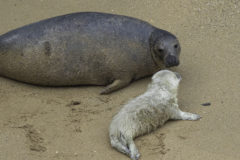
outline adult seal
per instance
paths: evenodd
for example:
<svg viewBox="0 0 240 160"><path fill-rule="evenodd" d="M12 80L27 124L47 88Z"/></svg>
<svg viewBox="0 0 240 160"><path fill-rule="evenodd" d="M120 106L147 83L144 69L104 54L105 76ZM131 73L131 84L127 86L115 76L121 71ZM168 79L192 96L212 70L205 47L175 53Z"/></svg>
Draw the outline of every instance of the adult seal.
<svg viewBox="0 0 240 160"><path fill-rule="evenodd" d="M166 67L170 67L179 65L180 44L176 37L172 34L166 31L157 28L144 21L126 16L92 12L79 12L60 16L40 21L11 31L0 36L0 75L23 82L40 85L49 86L97 85L107 85L101 93L106 94L126 86L132 81L152 74L159 70L163 63Z"/></svg>

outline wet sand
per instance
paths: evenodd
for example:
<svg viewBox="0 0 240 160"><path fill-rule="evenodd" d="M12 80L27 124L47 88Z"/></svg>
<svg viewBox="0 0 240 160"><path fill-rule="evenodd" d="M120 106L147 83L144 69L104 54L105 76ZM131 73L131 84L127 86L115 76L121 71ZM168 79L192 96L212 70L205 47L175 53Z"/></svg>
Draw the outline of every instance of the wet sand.
<svg viewBox="0 0 240 160"><path fill-rule="evenodd" d="M136 1L130 0L115 1L107 0L93 0L89 1L77 0L34 0L0 0L0 34L32 22L59 15L82 11L95 11L121 14L143 19L160 28L165 29L177 35L182 47L180 67L171 69L180 72L183 78L179 92L179 104L183 110L200 114L203 118L199 121L169 121L165 126L150 134L136 139L136 143L141 153L141 159L162 160L200 160L205 159L210 160L235 160L240 159L240 129L239 125L240 115L240 66L239 62L240 58L240 1L234 0L213 1L181 0L140 0ZM108 129L112 116L118 112L122 104L144 92L151 78L143 79L133 83L128 87L112 94L103 96L98 94L103 87L89 87L47 88L29 85L0 77L0 160L26 160L30 159L39 160L108 160L119 159L124 160L130 159L111 148L108 137ZM201 103L211 102L211 106L202 106ZM75 104L71 102L76 100L79 104Z"/></svg>

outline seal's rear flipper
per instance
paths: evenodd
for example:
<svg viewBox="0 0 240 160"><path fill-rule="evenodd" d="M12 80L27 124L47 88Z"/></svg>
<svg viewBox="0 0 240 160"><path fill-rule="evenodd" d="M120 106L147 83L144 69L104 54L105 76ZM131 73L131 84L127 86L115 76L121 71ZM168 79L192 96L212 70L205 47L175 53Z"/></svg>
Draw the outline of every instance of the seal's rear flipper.
<svg viewBox="0 0 240 160"><path fill-rule="evenodd" d="M133 140L134 139L131 139L127 140L127 141L129 148L130 152L130 156L132 160L138 160L140 157L140 155L136 146Z"/></svg>
<svg viewBox="0 0 240 160"><path fill-rule="evenodd" d="M120 140L116 137L114 136L110 136L110 140L112 147L116 148L118 151L129 156L130 156L130 152L128 148L126 147L128 146L123 145Z"/></svg>

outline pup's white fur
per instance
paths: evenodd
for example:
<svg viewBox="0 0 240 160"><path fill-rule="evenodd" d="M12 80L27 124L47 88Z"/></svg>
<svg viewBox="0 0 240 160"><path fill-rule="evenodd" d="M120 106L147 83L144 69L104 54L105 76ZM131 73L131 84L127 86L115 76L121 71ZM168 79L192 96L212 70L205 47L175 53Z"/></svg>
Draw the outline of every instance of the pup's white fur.
<svg viewBox="0 0 240 160"><path fill-rule="evenodd" d="M138 160L140 156L136 147L133 140L136 137L150 132L156 129L170 119L195 120L199 119L201 117L199 115L181 111L178 107L177 98L177 92L179 84L181 79L180 74L166 70L163 70L158 72L152 77L152 81L145 93L132 100L121 109L119 113L115 115L109 129L109 133L111 145L119 151L129 156L134 160Z"/></svg>

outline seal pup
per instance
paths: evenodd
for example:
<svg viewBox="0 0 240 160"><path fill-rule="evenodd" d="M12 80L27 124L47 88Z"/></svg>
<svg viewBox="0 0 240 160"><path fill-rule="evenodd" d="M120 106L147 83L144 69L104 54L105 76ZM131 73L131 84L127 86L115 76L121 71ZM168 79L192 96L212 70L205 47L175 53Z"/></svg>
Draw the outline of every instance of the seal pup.
<svg viewBox="0 0 240 160"><path fill-rule="evenodd" d="M32 84L47 86L62 86L85 85L103 85L107 87L100 93L106 94L127 86L132 81L152 74L161 69L162 66L170 67L179 65L179 56L181 48L178 39L170 32L157 28L146 22L135 18L120 15L92 12L79 12L55 17L31 24L14 30L0 36L0 75L5 77Z"/></svg>
<svg viewBox="0 0 240 160"><path fill-rule="evenodd" d="M181 111L178 106L177 94L179 83L181 79L180 74L166 70L162 70L153 75L151 84L149 85L147 90L145 93L130 101L115 115L110 125L109 130L109 134L111 145L120 152L121 152L131 157L132 160L139 160L140 155L136 146L133 140L137 137L148 133L154 130L163 125L166 121L170 119L179 120L197 120L201 117L199 115Z"/></svg>

